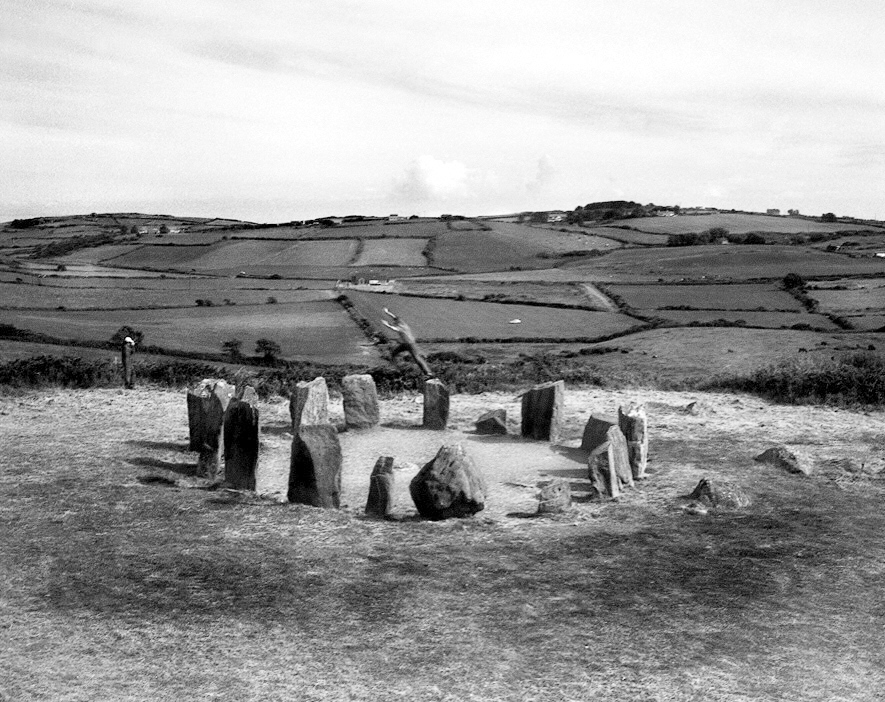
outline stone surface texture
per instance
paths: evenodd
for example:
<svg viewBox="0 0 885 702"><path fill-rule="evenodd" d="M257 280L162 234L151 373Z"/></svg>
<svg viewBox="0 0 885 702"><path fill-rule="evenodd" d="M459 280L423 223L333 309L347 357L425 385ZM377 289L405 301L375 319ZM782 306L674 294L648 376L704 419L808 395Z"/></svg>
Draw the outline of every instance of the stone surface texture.
<svg viewBox="0 0 885 702"><path fill-rule="evenodd" d="M370 477L369 491L364 513L378 517L387 517L392 514L395 482L395 458L388 456L381 456L377 460Z"/></svg>
<svg viewBox="0 0 885 702"><path fill-rule="evenodd" d="M563 418L565 384L563 380L559 380L537 385L522 395L522 403L521 430L522 436L538 440L548 440L553 443L558 442L561 438Z"/></svg>
<svg viewBox="0 0 885 702"><path fill-rule="evenodd" d="M618 409L618 425L627 442L630 464L634 479L641 479L645 477L648 459L648 443L647 412L644 404L638 403L631 403Z"/></svg>
<svg viewBox="0 0 885 702"><path fill-rule="evenodd" d="M597 414L593 414L588 419L583 432L581 445L581 449L586 451L591 452L606 441L609 428L617 424L617 420L611 417Z"/></svg>
<svg viewBox="0 0 885 702"><path fill-rule="evenodd" d="M370 374L346 375L342 380L342 393L345 421L347 428L361 429L375 427L380 421L379 405L375 381Z"/></svg>
<svg viewBox="0 0 885 702"><path fill-rule="evenodd" d="M618 497L623 488L634 485L629 459L627 443L620 429L616 426L611 426L606 434L606 441L591 452L588 458L588 475L592 486L600 496L609 497Z"/></svg>
<svg viewBox="0 0 885 702"><path fill-rule="evenodd" d="M571 506L571 490L569 481L563 478L555 478L540 487L538 513L560 513L568 510Z"/></svg>
<svg viewBox="0 0 885 702"><path fill-rule="evenodd" d="M776 446L768 449L762 453L754 457L754 461L771 465L785 470L791 473L807 475L811 474L811 467L803 462L791 451L783 446Z"/></svg>
<svg viewBox="0 0 885 702"><path fill-rule="evenodd" d="M233 489L256 490L256 473L258 468L260 424L257 394L251 386L245 386L229 404L224 419L224 457L225 461L224 472L225 483Z"/></svg>
<svg viewBox="0 0 885 702"><path fill-rule="evenodd" d="M702 478L693 491L687 497L711 508L737 509L747 507L751 504L751 498L741 487L731 482L719 479L712 480L707 478Z"/></svg>
<svg viewBox="0 0 885 702"><path fill-rule="evenodd" d="M493 409L482 414L475 422L475 427L478 434L489 435L507 435L506 416L506 409Z"/></svg>
<svg viewBox="0 0 885 702"><path fill-rule="evenodd" d="M299 381L290 399L290 414L292 422L293 432L297 433L302 426L323 425L329 424L329 399L326 381L323 377L318 377L311 381Z"/></svg>
<svg viewBox="0 0 885 702"><path fill-rule="evenodd" d="M427 429L440 430L445 429L448 423L450 404L449 390L442 381L433 378L426 381L424 387L423 421L422 426Z"/></svg>
<svg viewBox="0 0 885 702"><path fill-rule="evenodd" d="M342 454L337 430L333 425L325 425L303 425L298 433L293 438L289 478L288 501L326 508L340 508Z"/></svg>
<svg viewBox="0 0 885 702"><path fill-rule="evenodd" d="M455 517L468 517L484 509L487 489L484 479L461 444L443 445L436 456L422 468L412 480L409 487L412 498L421 516L431 520L440 520Z"/></svg>

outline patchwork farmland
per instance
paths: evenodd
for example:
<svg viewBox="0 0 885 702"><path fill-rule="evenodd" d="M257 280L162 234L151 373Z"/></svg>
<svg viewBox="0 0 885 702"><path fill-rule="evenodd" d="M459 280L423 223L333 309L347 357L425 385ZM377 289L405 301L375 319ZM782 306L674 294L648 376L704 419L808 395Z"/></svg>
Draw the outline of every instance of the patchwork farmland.
<svg viewBox="0 0 885 702"><path fill-rule="evenodd" d="M519 223L516 218L364 220L272 226L232 221L130 214L40 219L23 227L0 227L0 325L40 336L38 341L65 340L70 351L105 342L120 325L139 327L147 345L187 355L220 356L222 343L235 336L247 347L263 336L281 344L281 358L377 362L377 339L389 336L381 322L385 306L406 318L430 351L456 348L495 357L494 339L506 357L561 346L564 351L609 338L657 372L664 372L661 354L632 351L630 342L657 326L688 342L700 327L728 339L766 329L786 334L876 334L885 318L885 260L874 254L882 230L871 225L733 213L716 213L570 225ZM787 244L667 247L669 234L701 232L717 225L732 233L761 232L782 233ZM805 297L785 290L781 281L790 272L805 280ZM826 238L811 245L796 234ZM706 361L711 371L720 365L712 357ZM822 244L841 243L837 251Z"/></svg>

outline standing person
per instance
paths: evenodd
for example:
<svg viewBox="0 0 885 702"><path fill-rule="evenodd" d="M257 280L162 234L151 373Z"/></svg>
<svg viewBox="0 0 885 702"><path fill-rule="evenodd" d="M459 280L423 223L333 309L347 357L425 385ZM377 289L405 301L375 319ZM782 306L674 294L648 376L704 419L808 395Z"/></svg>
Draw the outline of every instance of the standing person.
<svg viewBox="0 0 885 702"><path fill-rule="evenodd" d="M121 353L125 388L130 389L134 388L134 372L132 367L131 356L134 350L135 342L131 337L127 336L122 342Z"/></svg>

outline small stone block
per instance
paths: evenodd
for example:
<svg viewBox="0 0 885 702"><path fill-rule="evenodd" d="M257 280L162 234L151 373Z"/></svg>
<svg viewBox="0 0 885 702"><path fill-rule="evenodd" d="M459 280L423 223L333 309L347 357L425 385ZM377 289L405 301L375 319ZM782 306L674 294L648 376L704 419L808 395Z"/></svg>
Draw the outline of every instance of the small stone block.
<svg viewBox="0 0 885 702"><path fill-rule="evenodd" d="M479 418L475 423L476 433L486 435L507 435L506 414L506 409L495 409L484 413Z"/></svg>

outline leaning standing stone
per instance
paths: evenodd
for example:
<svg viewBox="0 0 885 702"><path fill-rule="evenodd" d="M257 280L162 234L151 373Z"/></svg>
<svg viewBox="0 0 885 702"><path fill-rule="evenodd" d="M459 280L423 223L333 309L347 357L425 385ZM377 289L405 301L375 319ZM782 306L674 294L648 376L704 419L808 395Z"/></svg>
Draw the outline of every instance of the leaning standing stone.
<svg viewBox="0 0 885 702"><path fill-rule="evenodd" d="M617 423L613 418L607 417L600 415L591 415L585 426L582 438L581 449L586 451L591 452L607 440L607 433L609 429Z"/></svg>
<svg viewBox="0 0 885 702"><path fill-rule="evenodd" d="M378 517L388 517L393 511L393 493L395 481L394 464L394 457L380 456L377 461L371 474L368 497L364 513Z"/></svg>
<svg viewBox="0 0 885 702"><path fill-rule="evenodd" d="M337 430L333 425L303 425L293 439L290 468L288 495L288 501L326 508L338 508L340 504L342 456Z"/></svg>
<svg viewBox="0 0 885 702"><path fill-rule="evenodd" d="M426 381L424 387L423 428L441 430L446 428L448 420L450 402L448 389L439 379L431 378Z"/></svg>
<svg viewBox="0 0 885 702"><path fill-rule="evenodd" d="M648 457L648 442L647 417L645 405L633 403L620 407L618 411L618 424L627 442L629 453L631 470L635 479L642 479L645 475Z"/></svg>
<svg viewBox="0 0 885 702"><path fill-rule="evenodd" d="M762 453L754 457L754 461L771 465L778 467L792 473L807 475L811 474L811 468L806 464L798 459L796 455L784 446L777 446L768 449Z"/></svg>
<svg viewBox="0 0 885 702"><path fill-rule="evenodd" d="M412 498L421 516L431 520L440 520L455 517L465 517L470 516L484 509L486 488L484 480L472 461L460 444L442 446L435 458L426 464L412 480L409 487Z"/></svg>
<svg viewBox="0 0 885 702"><path fill-rule="evenodd" d="M199 397L199 410L201 437L202 442L199 448L197 471L198 476L213 480L223 479L224 475L221 461L223 444L223 430L225 413L236 388L223 380L218 380L213 386L204 386L201 390Z"/></svg>
<svg viewBox="0 0 885 702"><path fill-rule="evenodd" d="M187 400L189 431L189 451L199 451L204 443L204 437L206 429L203 411L203 402L213 391L216 386L220 388L229 388L229 393L226 394L226 400L223 393L221 398L225 409L235 390L234 386L228 385L225 381L217 379L204 379L187 390Z"/></svg>
<svg viewBox="0 0 885 702"><path fill-rule="evenodd" d="M259 415L257 394L251 386L247 386L230 403L225 414L224 429L225 481L233 489L255 490L259 448Z"/></svg>
<svg viewBox="0 0 885 702"><path fill-rule="evenodd" d="M588 461L588 476L594 489L602 496L618 497L623 486L633 486L632 472L630 467L627 443L619 427L611 426L606 435L606 441L591 452Z"/></svg>
<svg viewBox="0 0 885 702"><path fill-rule="evenodd" d="M522 395L522 407L521 430L522 436L528 437L538 440L548 440L556 443L561 437L562 430L565 384L562 380L552 382L537 385Z"/></svg>
<svg viewBox="0 0 885 702"><path fill-rule="evenodd" d="M371 375L367 374L347 375L342 380L342 395L346 426L350 428L368 428L378 425L380 416L376 385Z"/></svg>
<svg viewBox="0 0 885 702"><path fill-rule="evenodd" d="M555 478L542 486L540 491L539 500L538 513L557 513L565 511L571 506L571 490L569 481L563 478Z"/></svg>
<svg viewBox="0 0 885 702"><path fill-rule="evenodd" d="M475 423L476 433L486 435L507 435L506 414L506 409L495 409L487 412L480 416Z"/></svg>
<svg viewBox="0 0 885 702"><path fill-rule="evenodd" d="M318 377L311 381L301 381L297 383L295 390L290 399L290 414L292 421L293 433L298 433L300 427L311 425L324 425L329 424L329 416L328 407L329 401L327 385L324 377Z"/></svg>

